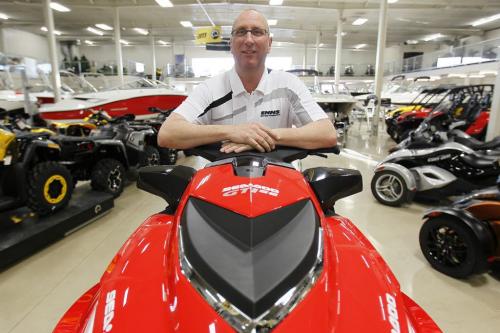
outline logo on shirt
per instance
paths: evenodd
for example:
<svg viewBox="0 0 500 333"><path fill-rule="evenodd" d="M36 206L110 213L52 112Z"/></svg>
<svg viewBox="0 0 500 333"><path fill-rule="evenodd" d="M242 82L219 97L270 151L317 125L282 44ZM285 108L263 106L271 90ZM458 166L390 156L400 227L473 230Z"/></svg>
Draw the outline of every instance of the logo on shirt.
<svg viewBox="0 0 500 333"><path fill-rule="evenodd" d="M279 116L280 114L280 110L271 110L267 111L261 111L261 118L264 117L272 117Z"/></svg>

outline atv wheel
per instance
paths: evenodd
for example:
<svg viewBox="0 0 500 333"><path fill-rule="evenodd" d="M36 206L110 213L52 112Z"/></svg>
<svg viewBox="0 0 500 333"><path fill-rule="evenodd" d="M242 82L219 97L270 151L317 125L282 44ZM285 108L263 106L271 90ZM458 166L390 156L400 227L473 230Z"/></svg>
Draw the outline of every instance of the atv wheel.
<svg viewBox="0 0 500 333"><path fill-rule="evenodd" d="M160 154L157 148L150 146L145 146L144 151L141 157L140 163L140 167L145 166L152 166L159 165L160 163Z"/></svg>
<svg viewBox="0 0 500 333"><path fill-rule="evenodd" d="M371 189L374 196L380 203L391 206L399 206L407 202L411 202L413 198L414 193L408 190L405 180L398 174L392 171L382 170L384 171L376 172L371 182Z"/></svg>
<svg viewBox="0 0 500 333"><path fill-rule="evenodd" d="M27 206L40 216L47 215L63 208L67 205L71 197L73 189L73 184L72 177L68 169L57 162L50 161L36 164L28 176L28 191Z"/></svg>
<svg viewBox="0 0 500 333"><path fill-rule="evenodd" d="M420 231L419 240L421 250L425 257L433 268L446 275L457 278L465 278L474 274L482 273L488 269L488 264L486 256L482 255L479 240L472 230L460 220L456 218L444 215L436 217L429 218L423 225Z"/></svg>
<svg viewBox="0 0 500 333"><path fill-rule="evenodd" d="M98 161L93 168L91 175L91 187L96 190L106 192L111 194L115 197L119 196L123 190L124 186L125 175L125 171L123 165L118 161L114 159L106 158Z"/></svg>
<svg viewBox="0 0 500 333"><path fill-rule="evenodd" d="M178 152L176 149L162 148L160 150L160 163L163 165L173 165L177 162L178 156Z"/></svg>

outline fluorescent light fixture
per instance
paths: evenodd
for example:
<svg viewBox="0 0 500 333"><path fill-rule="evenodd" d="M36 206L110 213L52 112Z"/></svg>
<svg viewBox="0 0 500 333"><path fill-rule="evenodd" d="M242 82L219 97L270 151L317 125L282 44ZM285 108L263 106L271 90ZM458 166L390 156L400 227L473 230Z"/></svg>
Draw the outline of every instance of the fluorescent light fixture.
<svg viewBox="0 0 500 333"><path fill-rule="evenodd" d="M497 75L498 73L497 71L493 70L481 70L479 73L479 74L484 75Z"/></svg>
<svg viewBox="0 0 500 333"><path fill-rule="evenodd" d="M407 39L406 44L411 45L413 45L418 44L418 40L408 40Z"/></svg>
<svg viewBox="0 0 500 333"><path fill-rule="evenodd" d="M140 34L144 35L148 35L149 33L146 29L135 27L137 28L134 28L135 31Z"/></svg>
<svg viewBox="0 0 500 333"><path fill-rule="evenodd" d="M356 20L352 22L352 25L358 26L362 25L368 21L368 19L364 18L360 18L356 19Z"/></svg>
<svg viewBox="0 0 500 333"><path fill-rule="evenodd" d="M95 24L95 26L103 30L109 31L113 30L113 27L110 26L106 24Z"/></svg>
<svg viewBox="0 0 500 333"><path fill-rule="evenodd" d="M169 0L156 0L157 4L162 7L173 7L173 5L171 1Z"/></svg>
<svg viewBox="0 0 500 333"><path fill-rule="evenodd" d="M321 43L317 46L322 47L326 45L323 43Z"/></svg>
<svg viewBox="0 0 500 333"><path fill-rule="evenodd" d="M449 78L465 78L468 76L465 74L461 74L451 73L446 76Z"/></svg>
<svg viewBox="0 0 500 333"><path fill-rule="evenodd" d="M44 26L42 26L41 29L42 31L47 32L48 32L48 29ZM61 32L56 30L54 30L54 34L57 35L61 35Z"/></svg>
<svg viewBox="0 0 500 333"><path fill-rule="evenodd" d="M445 36L440 33L436 33L438 34L433 34L428 36L423 39L423 40L427 42L430 41L443 37Z"/></svg>
<svg viewBox="0 0 500 333"><path fill-rule="evenodd" d="M89 45L94 45L94 42L89 40L85 40L84 42Z"/></svg>
<svg viewBox="0 0 500 333"><path fill-rule="evenodd" d="M388 0L388 3L391 4L398 2L400 0Z"/></svg>
<svg viewBox="0 0 500 333"><path fill-rule="evenodd" d="M72 10L56 2L51 2L50 5L50 7L54 10L61 12L68 12Z"/></svg>
<svg viewBox="0 0 500 333"><path fill-rule="evenodd" d="M189 21L180 21L180 24L184 27L193 27L192 23Z"/></svg>
<svg viewBox="0 0 500 333"><path fill-rule="evenodd" d="M469 78L484 78L485 76L486 75L478 74L469 74Z"/></svg>
<svg viewBox="0 0 500 333"><path fill-rule="evenodd" d="M158 43L162 45L168 45L169 43L162 40L158 40Z"/></svg>
<svg viewBox="0 0 500 333"><path fill-rule="evenodd" d="M492 22L493 21L500 19L500 14L496 14L496 15L491 16L480 19L471 23L472 26L476 26Z"/></svg>
<svg viewBox="0 0 500 333"><path fill-rule="evenodd" d="M269 3L269 5L277 5L275 6L281 5L283 4L283 0L270 0Z"/></svg>
<svg viewBox="0 0 500 333"><path fill-rule="evenodd" d="M129 42L125 40L121 39L120 38L120 43L124 44L125 45L129 45Z"/></svg>
<svg viewBox="0 0 500 333"><path fill-rule="evenodd" d="M342 37L347 35L347 32L342 32L341 35ZM336 32L335 36L337 37L338 35Z"/></svg>
<svg viewBox="0 0 500 333"><path fill-rule="evenodd" d="M359 49L363 48L367 46L367 44L359 44L354 46L355 49Z"/></svg>
<svg viewBox="0 0 500 333"><path fill-rule="evenodd" d="M101 31L92 27L87 27L87 29L86 30L95 34L102 36L105 34Z"/></svg>
<svg viewBox="0 0 500 333"><path fill-rule="evenodd" d="M2 13L0 13L0 19L6 20L10 19L9 18L6 14Z"/></svg>
<svg viewBox="0 0 500 333"><path fill-rule="evenodd" d="M277 25L278 20L276 19L269 19L268 21L268 25L270 26L274 26Z"/></svg>

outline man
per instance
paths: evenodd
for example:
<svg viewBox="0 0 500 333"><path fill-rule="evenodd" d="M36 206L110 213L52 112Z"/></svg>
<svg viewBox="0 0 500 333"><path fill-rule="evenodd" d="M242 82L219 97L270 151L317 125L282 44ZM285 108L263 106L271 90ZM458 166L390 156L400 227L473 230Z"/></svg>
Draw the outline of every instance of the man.
<svg viewBox="0 0 500 333"><path fill-rule="evenodd" d="M308 149L331 147L337 143L335 129L325 113L312 98L304 84L294 75L280 71L268 71L265 66L265 59L271 48L272 39L270 36L267 21L261 13L255 10L244 10L234 22L231 35L231 49L235 62L233 69L201 83L193 92L171 115L161 127L158 139L159 146L180 149L186 149L217 142L224 142L221 151L228 153L255 149L262 152L273 150L276 145L290 146Z"/></svg>

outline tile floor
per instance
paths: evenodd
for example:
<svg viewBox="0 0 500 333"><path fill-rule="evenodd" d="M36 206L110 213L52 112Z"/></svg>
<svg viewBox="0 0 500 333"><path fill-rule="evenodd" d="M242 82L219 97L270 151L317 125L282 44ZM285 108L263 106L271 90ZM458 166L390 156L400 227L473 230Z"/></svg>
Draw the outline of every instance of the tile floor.
<svg viewBox="0 0 500 333"><path fill-rule="evenodd" d="M340 201L336 206L337 212L348 217L363 231L389 264L399 281L402 289L425 309L445 332L456 333L480 332L485 333L500 332L500 281L488 274L461 281L447 277L430 268L420 251L418 244L418 233L421 223L421 215L427 207L416 203L403 208L391 208L377 204L369 189L373 167L385 154L390 143L382 128L378 137L369 136L362 124L354 124L351 128L341 156L330 156L326 159L310 157L303 161L303 168L320 165L354 168L361 171L365 183L363 192ZM164 205L162 200L131 185L126 188L122 196L115 200L115 207L104 217L0 273L0 333L50 333L60 317L73 302L79 296L97 281L116 251L139 224L148 216L162 209ZM205 162L195 157L183 158L178 163L199 167Z"/></svg>

